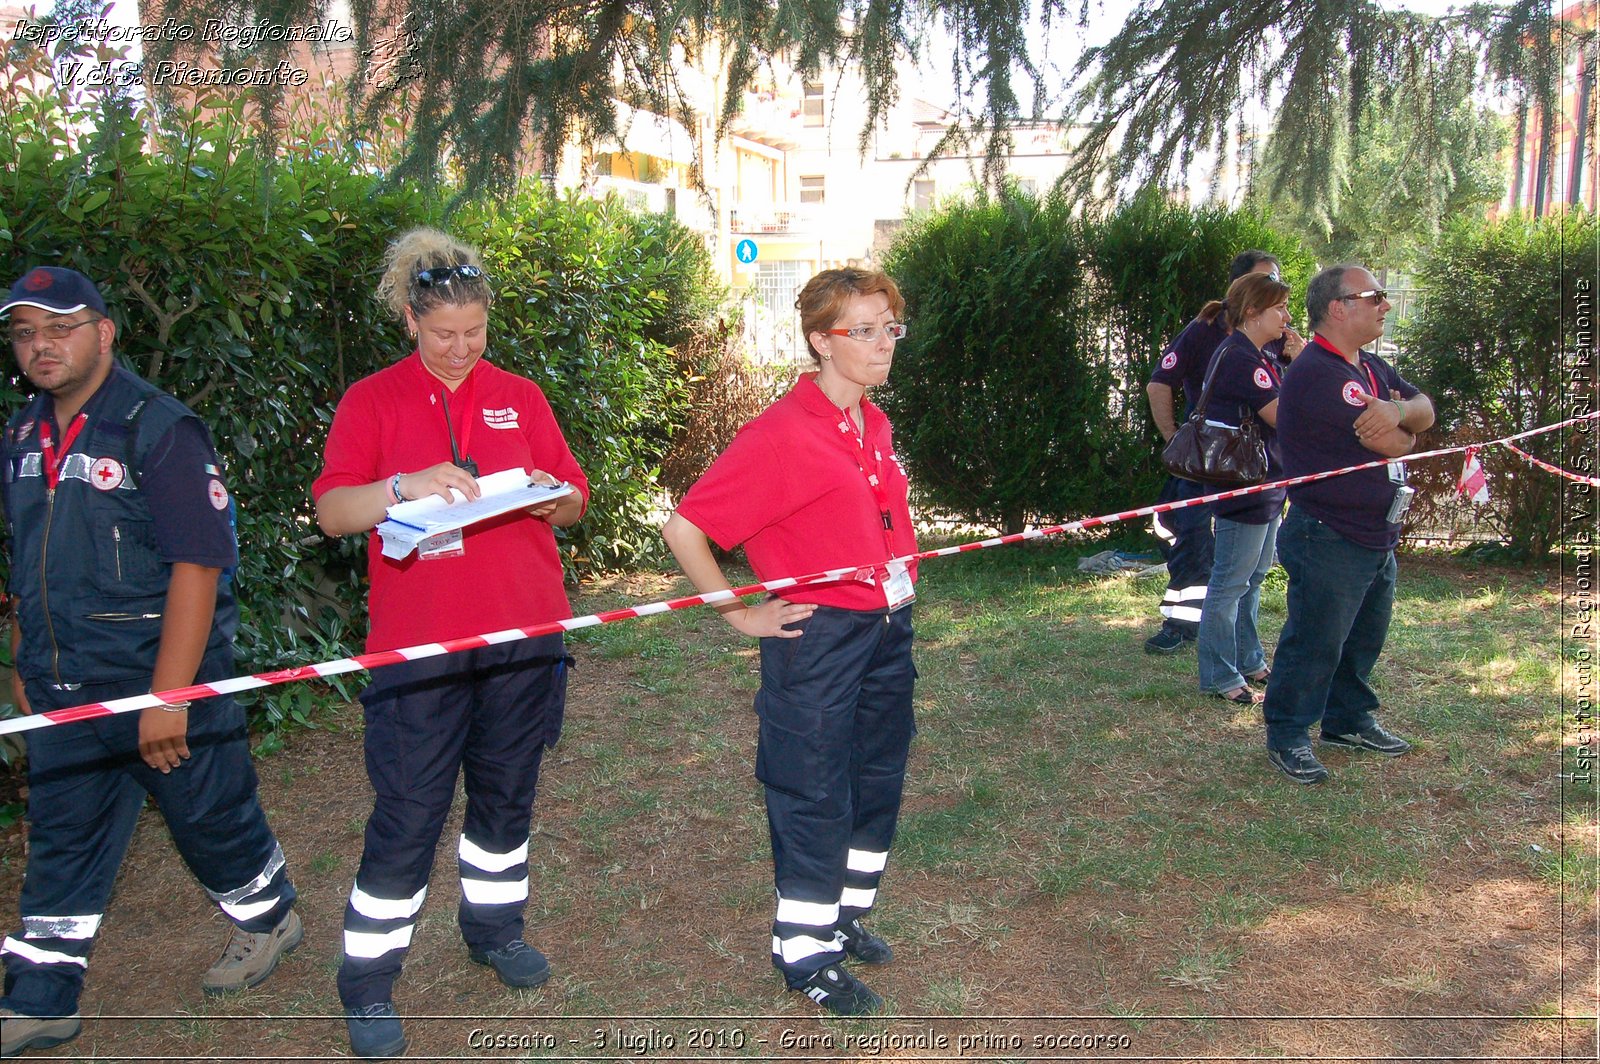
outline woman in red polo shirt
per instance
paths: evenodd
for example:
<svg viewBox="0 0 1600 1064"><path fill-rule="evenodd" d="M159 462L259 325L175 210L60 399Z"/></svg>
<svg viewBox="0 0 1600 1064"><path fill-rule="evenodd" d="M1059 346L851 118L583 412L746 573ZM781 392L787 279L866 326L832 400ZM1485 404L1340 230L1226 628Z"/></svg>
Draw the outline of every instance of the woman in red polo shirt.
<svg viewBox="0 0 1600 1064"><path fill-rule="evenodd" d="M880 271L826 270L806 284L796 303L817 372L802 375L788 394L747 425L684 498L662 533L688 577L701 593L730 588L709 547L708 537L726 550L743 543L750 564L762 581L848 566L867 567L859 579L791 588L753 607L736 601L716 607L728 622L747 635L760 637L762 682L755 704L760 723L755 774L765 787L777 897L771 957L789 984L832 1012L853 1015L875 1010L882 999L842 967L846 954L868 965L890 961L890 946L862 926L860 918L872 908L895 830L910 740L914 733L911 605L916 566L888 562L917 551L907 501L908 483L894 453L890 423L865 392L887 380L905 301L893 281Z"/></svg>
<svg viewBox="0 0 1600 1064"><path fill-rule="evenodd" d="M575 524L585 507L589 488L538 385L484 360L492 289L475 250L433 229L405 233L391 248L378 292L417 343L411 355L352 386L340 403L328 438L324 470L313 486L320 526L329 535L369 533L369 651L392 649L571 617L552 526ZM344 914L344 957L337 981L355 1054L367 1057L399 1055L406 1043L392 995L424 898L438 840L463 768L468 808L459 842L460 926L472 961L491 966L507 986L536 987L550 975L546 958L523 941L523 912L528 896L528 829L542 751L558 739L564 706L567 659L560 634L384 666L363 692L366 764L377 799L366 829L362 862ZM551 502L424 541L416 552L401 560L383 557L375 527L394 503L457 490L471 499L479 494L475 476L521 468L537 483L569 482L576 491Z"/></svg>

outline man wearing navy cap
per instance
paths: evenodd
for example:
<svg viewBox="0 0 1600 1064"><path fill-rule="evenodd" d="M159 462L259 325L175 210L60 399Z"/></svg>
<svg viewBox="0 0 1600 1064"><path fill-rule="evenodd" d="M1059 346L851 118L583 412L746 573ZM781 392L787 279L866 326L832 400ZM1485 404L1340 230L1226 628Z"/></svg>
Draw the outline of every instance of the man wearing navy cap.
<svg viewBox="0 0 1600 1064"><path fill-rule="evenodd" d="M95 285L75 270L39 266L16 281L4 306L14 357L39 394L10 420L0 441L0 490L9 537L14 702L26 714L178 688L233 675L232 640L238 618L230 583L237 557L230 500L207 429L185 405L114 362L115 326ZM0 1056L67 1042L79 1033L78 1001L93 940L147 793L154 796L180 854L234 927L222 956L201 980L207 994L242 989L262 981L303 936L283 856L259 805L243 712L229 696L29 730L28 864L20 898L21 929L0 942L6 972L0 1006Z"/></svg>
<svg viewBox="0 0 1600 1064"><path fill-rule="evenodd" d="M1432 402L1381 358L1360 348L1381 336L1390 304L1371 272L1358 265L1341 265L1322 270L1307 287L1307 308L1314 339L1284 373L1277 413L1277 433L1285 476L1292 478L1392 458L1387 465L1289 488L1290 509L1278 533L1278 555L1288 574L1287 620L1279 640L1264 703L1269 762L1295 783L1319 784L1329 775L1312 750L1309 728L1319 723L1322 744L1399 757L1411 744L1383 728L1374 715L1380 701L1367 682L1385 642L1391 615L1402 517L1411 495L1400 458L1416 449L1416 435L1433 425Z"/></svg>

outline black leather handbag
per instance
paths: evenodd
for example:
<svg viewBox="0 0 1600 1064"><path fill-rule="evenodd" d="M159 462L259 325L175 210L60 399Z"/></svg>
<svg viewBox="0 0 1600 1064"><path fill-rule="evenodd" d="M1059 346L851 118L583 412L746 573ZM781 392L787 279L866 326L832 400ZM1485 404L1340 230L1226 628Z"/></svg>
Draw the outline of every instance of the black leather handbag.
<svg viewBox="0 0 1600 1064"><path fill-rule="evenodd" d="M1204 413L1219 362L1220 345L1208 368L1200 399L1191 415L1168 442L1162 453L1163 464L1173 475L1187 480L1225 487L1240 487L1264 482L1268 469L1268 455L1254 416L1247 412L1239 427L1206 419Z"/></svg>

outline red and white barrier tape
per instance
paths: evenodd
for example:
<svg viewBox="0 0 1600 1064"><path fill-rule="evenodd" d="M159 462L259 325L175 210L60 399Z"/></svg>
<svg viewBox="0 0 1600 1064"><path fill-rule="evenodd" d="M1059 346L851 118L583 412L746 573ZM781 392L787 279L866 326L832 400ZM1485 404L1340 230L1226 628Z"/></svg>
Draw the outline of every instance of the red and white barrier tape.
<svg viewBox="0 0 1600 1064"><path fill-rule="evenodd" d="M1600 486L1600 477L1585 476L1580 474L1574 473L1540 459L1508 442L1504 445L1514 453L1540 468L1571 481L1592 486Z"/></svg>
<svg viewBox="0 0 1600 1064"><path fill-rule="evenodd" d="M398 663L726 601L742 596L805 585L867 579L879 564L838 568L801 576L755 583L728 590L694 595L526 627L338 659L310 665L192 685L183 688L54 710L0 721L0 735L93 719L206 697L331 676ZM1075 521L907 555L891 561L908 562L945 556L1037 539L1276 489L1328 479L1360 470L1388 466L1388 458L1353 466ZM1481 444L1456 446L1404 456L1408 462L1462 452L1469 446L1484 447L1553 431L1600 416L1598 412Z"/></svg>

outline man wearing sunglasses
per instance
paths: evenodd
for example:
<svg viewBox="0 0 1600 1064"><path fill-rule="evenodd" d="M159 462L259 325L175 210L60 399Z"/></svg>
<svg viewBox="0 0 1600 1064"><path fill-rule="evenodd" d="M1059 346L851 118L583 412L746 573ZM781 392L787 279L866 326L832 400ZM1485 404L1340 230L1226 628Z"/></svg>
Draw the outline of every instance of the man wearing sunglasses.
<svg viewBox="0 0 1600 1064"><path fill-rule="evenodd" d="M1309 728L1318 723L1323 745L1396 757L1410 749L1410 743L1388 732L1373 715L1380 701L1367 682L1385 642L1392 606L1402 516L1413 492L1405 483L1403 456L1416 450L1416 434L1433 426L1432 402L1381 358L1360 348L1380 337L1390 304L1373 275L1361 265L1340 265L1320 271L1307 288L1307 307L1314 338L1285 373L1280 391L1277 431L1285 477L1293 478L1388 458L1388 464L1288 489L1290 509L1278 533L1279 557L1288 574L1287 619L1278 644L1264 704L1269 762L1295 783L1320 784L1329 774L1313 752Z"/></svg>
<svg viewBox="0 0 1600 1064"><path fill-rule="evenodd" d="M178 688L233 675L232 641L237 618L230 577L237 560L231 504L208 431L181 402L116 364L113 351L116 330L96 285L74 270L42 266L23 274L1 307L16 362L39 393L9 422L0 441L0 493L9 533L14 701L23 715ZM222 955L200 983L212 995L261 983L303 935L283 857L259 803L242 710L229 695L27 731L29 850L20 901L21 929L4 938L5 996L0 999L0 1056L67 1042L79 1034L78 1002L90 951L147 794L155 797L179 853L234 927Z"/></svg>
<svg viewBox="0 0 1600 1064"><path fill-rule="evenodd" d="M1213 511L1210 505L1186 507L1154 518L1154 530L1161 541L1170 577L1160 608L1163 624L1144 644L1147 654L1172 655L1196 639L1214 558ZM1164 441L1169 441L1197 403L1212 356L1231 331L1220 312L1212 322L1194 319L1165 347L1146 388L1151 415ZM1230 265L1229 284L1252 272L1278 277L1279 262L1266 251L1251 249L1238 254ZM1194 498L1214 490L1208 486L1169 476L1156 502L1163 503ZM1296 356L1304 342L1291 328L1282 339L1271 341L1264 350L1281 363ZM1183 392L1182 418L1177 417L1175 391Z"/></svg>

